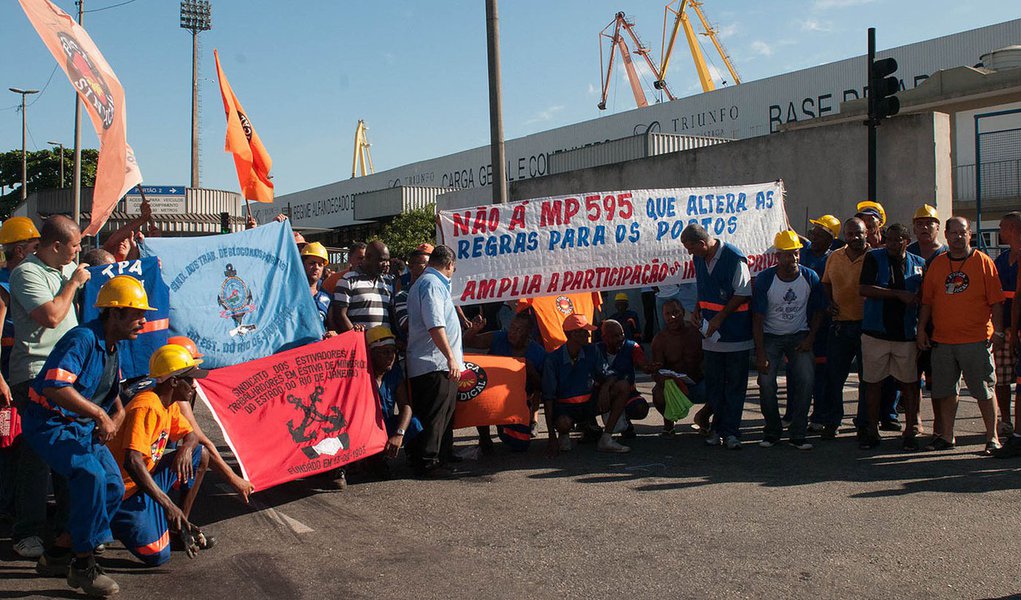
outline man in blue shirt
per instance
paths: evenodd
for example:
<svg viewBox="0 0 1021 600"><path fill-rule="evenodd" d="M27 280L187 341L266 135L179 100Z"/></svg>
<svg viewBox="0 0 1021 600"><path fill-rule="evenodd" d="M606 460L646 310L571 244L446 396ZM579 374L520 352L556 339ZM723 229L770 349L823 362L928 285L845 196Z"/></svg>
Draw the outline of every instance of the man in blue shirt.
<svg viewBox="0 0 1021 600"><path fill-rule="evenodd" d="M711 237L701 225L692 223L681 232L681 242L693 258L696 275L698 302L691 321L703 332L706 390L714 418L712 435L706 440L709 445L726 445L727 449L737 450L741 448L740 426L748 385L748 363L753 344L749 300L752 294L750 273L744 253L732 244Z"/></svg>
<svg viewBox="0 0 1021 600"><path fill-rule="evenodd" d="M445 434L452 421L463 359L460 321L452 301L450 290L450 279L455 269L455 255L448 246L438 246L432 252L427 269L409 290L408 303L409 327L406 360L411 387L413 413L421 420L423 432L408 444L409 459L417 475L429 478L442 478L454 475L453 471L441 464L440 455L443 445L452 445L452 439L445 443Z"/></svg>
<svg viewBox="0 0 1021 600"><path fill-rule="evenodd" d="M331 299L331 295L322 289L323 271L329 261L329 257L326 248L319 242L305 244L300 253L310 292L315 303L322 321L325 327Z"/></svg>
<svg viewBox="0 0 1021 600"><path fill-rule="evenodd" d="M614 453L625 453L630 451L629 447L621 445L611 438L617 421L624 412L629 386L627 381L610 376L604 356L595 345L590 344L590 332L595 329L584 315L575 313L565 319L563 326L567 341L547 356L542 377L542 391L549 435L547 453L551 455L572 450L570 432L575 423L588 423L597 413L610 412L596 450Z"/></svg>
<svg viewBox="0 0 1021 600"><path fill-rule="evenodd" d="M112 539L110 521L120 505L124 490L120 469L105 444L115 435L125 416L119 396L119 365L116 346L121 340L136 339L145 324L145 312L152 310L142 284L130 276L120 275L105 283L98 294L96 306L103 309L99 319L71 329L56 344L30 388L29 399L22 416L24 439L53 470L68 480L70 500L69 531L59 535L50 549L41 558L36 570L57 574L64 570L70 587L81 588L88 595L108 596L119 591L118 585L96 564L93 554L94 548Z"/></svg>

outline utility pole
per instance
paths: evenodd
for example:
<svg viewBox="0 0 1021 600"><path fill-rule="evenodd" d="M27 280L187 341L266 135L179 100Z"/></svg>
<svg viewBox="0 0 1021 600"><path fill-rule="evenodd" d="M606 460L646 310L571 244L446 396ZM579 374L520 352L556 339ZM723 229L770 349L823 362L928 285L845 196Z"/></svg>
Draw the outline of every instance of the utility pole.
<svg viewBox="0 0 1021 600"><path fill-rule="evenodd" d="M74 155L73 170L72 193L72 218L75 224L80 226L81 216L81 102L77 93L75 93L74 141ZM76 0L76 4L78 9L78 23L80 27L83 20L83 4L84 0Z"/></svg>
<svg viewBox="0 0 1021 600"><path fill-rule="evenodd" d="M61 142L50 141L46 142L51 145L58 146L59 150L60 163L59 170L60 183L59 185L60 189L64 189L64 158L63 154L64 146Z"/></svg>
<svg viewBox="0 0 1021 600"><path fill-rule="evenodd" d="M499 31L497 5L497 0L486 0L487 46L489 82L490 117L491 139L491 160L493 168L493 204L504 204L508 202L508 190L502 118L501 84L499 46Z"/></svg>
<svg viewBox="0 0 1021 600"><path fill-rule="evenodd" d="M27 90L11 87L10 91L21 95L22 131L22 153L21 176L21 185L20 198L23 203L27 197L27 162L26 139L27 128L26 105L26 96L32 94L38 93L38 90Z"/></svg>
<svg viewBox="0 0 1021 600"><path fill-rule="evenodd" d="M209 0L185 0L180 3L180 27L191 31L193 40L192 55L192 112L191 119L192 123L191 132L191 182L190 187L196 188L200 187L199 174L199 156L198 103L198 32L211 30L211 6Z"/></svg>

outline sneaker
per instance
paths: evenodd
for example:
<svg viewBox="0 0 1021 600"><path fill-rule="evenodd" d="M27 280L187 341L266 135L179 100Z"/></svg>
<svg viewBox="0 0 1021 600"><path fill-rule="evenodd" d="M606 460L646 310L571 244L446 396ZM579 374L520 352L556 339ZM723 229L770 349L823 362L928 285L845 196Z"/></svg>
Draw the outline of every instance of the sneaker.
<svg viewBox="0 0 1021 600"><path fill-rule="evenodd" d="M790 440L790 445L795 448L799 450L811 450L814 446L803 439Z"/></svg>
<svg viewBox="0 0 1021 600"><path fill-rule="evenodd" d="M775 446L779 444L779 440L774 438L765 438L758 443L759 447L766 448L770 448Z"/></svg>
<svg viewBox="0 0 1021 600"><path fill-rule="evenodd" d="M918 437L913 436L909 437L904 437L902 444L902 449L905 451L914 452L919 450L920 448L917 438Z"/></svg>
<svg viewBox="0 0 1021 600"><path fill-rule="evenodd" d="M983 455L988 456L993 456L997 451L1001 450L1001 445L998 440L993 439L987 442L982 453Z"/></svg>
<svg viewBox="0 0 1021 600"><path fill-rule="evenodd" d="M107 598L119 592L119 586L113 579L105 575L103 570L95 561L94 557L90 556L84 559L78 558L71 561L67 576L67 582L70 587L79 588L88 596Z"/></svg>
<svg viewBox="0 0 1021 600"><path fill-rule="evenodd" d="M713 434L706 438L705 443L708 446L722 446L723 442L722 438L717 435Z"/></svg>
<svg viewBox="0 0 1021 600"><path fill-rule="evenodd" d="M880 423L879 429L883 431L899 432L903 430L902 424L898 421L892 420L885 420Z"/></svg>
<svg viewBox="0 0 1021 600"><path fill-rule="evenodd" d="M69 548L63 550L63 554L56 554L50 551L44 552L39 558L35 568L38 575L45 577L67 577L70 565L73 555Z"/></svg>
<svg viewBox="0 0 1021 600"><path fill-rule="evenodd" d="M993 456L997 458L1012 458L1021 456L1021 437L1013 435L1011 435L999 450L993 452Z"/></svg>
<svg viewBox="0 0 1021 600"><path fill-rule="evenodd" d="M837 437L838 430L838 426L834 425L825 425L820 435L820 439L831 440Z"/></svg>
<svg viewBox="0 0 1021 600"><path fill-rule="evenodd" d="M39 559L44 553L45 549L42 540L39 536L29 536L18 541L13 547L15 553L24 558L31 559Z"/></svg>
<svg viewBox="0 0 1021 600"><path fill-rule="evenodd" d="M1005 439L1013 435L1014 431L1014 426L1010 423L1001 421L998 425L997 430L999 439Z"/></svg>
<svg viewBox="0 0 1021 600"><path fill-rule="evenodd" d="M602 435L602 436L597 444L597 451L611 453L626 453L630 452L631 448L620 444L614 440L610 434L607 433Z"/></svg>
<svg viewBox="0 0 1021 600"><path fill-rule="evenodd" d="M735 435L731 435L726 438L725 442L727 449L734 450L740 450L742 446L741 442Z"/></svg>
<svg viewBox="0 0 1021 600"><path fill-rule="evenodd" d="M819 423L809 423L807 427L808 431L815 433L823 432L825 429L827 427Z"/></svg>
<svg viewBox="0 0 1021 600"><path fill-rule="evenodd" d="M561 433L558 438L560 452L567 452L571 451L572 447L572 442L569 434L565 433Z"/></svg>

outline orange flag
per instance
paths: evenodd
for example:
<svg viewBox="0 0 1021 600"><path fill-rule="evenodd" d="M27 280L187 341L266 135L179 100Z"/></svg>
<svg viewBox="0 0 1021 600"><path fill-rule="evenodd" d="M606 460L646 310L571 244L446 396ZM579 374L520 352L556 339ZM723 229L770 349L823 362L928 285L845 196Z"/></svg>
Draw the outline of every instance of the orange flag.
<svg viewBox="0 0 1021 600"><path fill-rule="evenodd" d="M518 424L528 426L531 417L525 390L525 359L487 355L465 355L465 369L461 374L452 428L460 428L474 426Z"/></svg>
<svg viewBox="0 0 1021 600"><path fill-rule="evenodd" d="M143 181L131 147L126 142L126 116L124 91L118 79L86 31L67 14L48 0L19 0L21 6L42 40L66 74L81 100L101 141L93 197L90 225L84 231L85 235L95 235L107 220L117 203L127 191Z"/></svg>
<svg viewBox="0 0 1021 600"><path fill-rule="evenodd" d="M225 151L233 153L240 185L245 199L268 203L274 202L274 186L270 179L269 172L272 166L272 160L254 129L243 108L234 93L221 67L217 51L214 50L218 77L227 120Z"/></svg>

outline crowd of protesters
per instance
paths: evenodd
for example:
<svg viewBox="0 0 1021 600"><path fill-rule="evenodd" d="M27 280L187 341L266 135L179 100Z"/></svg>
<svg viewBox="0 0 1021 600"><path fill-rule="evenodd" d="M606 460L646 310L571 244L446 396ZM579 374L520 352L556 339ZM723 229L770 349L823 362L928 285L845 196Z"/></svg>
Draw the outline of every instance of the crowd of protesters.
<svg viewBox="0 0 1021 600"><path fill-rule="evenodd" d="M881 204L863 201L852 218L822 215L804 236L785 230L775 236L776 265L752 277L744 251L691 223L680 240L694 261L695 283L640 290L643 316L630 308L628 293L614 293L612 310L603 310L599 293L576 298L530 299L481 308L455 306L450 289L457 265L451 248L423 243L407 256L392 257L384 239L350 247L346 268L331 271L326 247L294 235L309 287L294 293L310 293L329 336L353 330L364 332L388 438L384 452L326 475L343 486L349 473L383 477L403 447L414 476L431 479L458 476L452 422L466 350L523 358L530 425L497 425L498 438L511 450L522 451L540 434L540 411L545 421L546 453L554 456L590 441L599 452L626 453L639 433L634 426L655 408L663 417L661 437L675 437L689 406L700 405L690 424L712 446L743 449L742 425L751 369L756 371L764 427L760 447L790 446L802 451L839 436L844 420L844 389L853 367L858 371L857 409L853 421L859 447L869 451L881 445L881 431L898 431L903 451L952 449L961 377L981 410L985 431L983 453L1001 457L1021 456L1017 407L1010 385L1017 378L1019 307L1013 300L1021 251L1021 213L1008 213L1000 223L1000 240L1010 247L993 259L973 246L969 221L956 216L945 221L946 246L939 243L941 220L932 206L920 206L910 226L888 222ZM0 513L11 518L15 553L36 562L39 575L66 577L68 584L94 596L112 596L119 588L94 559L114 539L146 565L163 564L175 545L193 557L217 541L189 521L205 471L213 468L246 502L253 486L232 470L197 423L193 410L202 357L192 340L176 337L153 353L145 380L122 383L118 366L117 343L139 336L151 307L141 282L125 274L110 279L98 292L99 319L79 324L79 291L91 276L86 267L135 257L145 215L75 262L82 246L79 226L63 216L49 217L38 231L30 218L10 218L0 229L7 264L0 272L0 319L4 322L0 404L16 407L23 434L0 449ZM932 435L922 429L922 387L932 391ZM481 454L496 450L489 426L477 429ZM635 383L646 376L653 384L647 399ZM47 500L52 487L57 511L48 518ZM783 415L779 390L781 372L787 388Z"/></svg>

